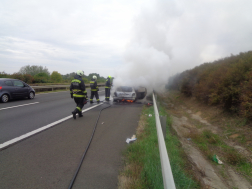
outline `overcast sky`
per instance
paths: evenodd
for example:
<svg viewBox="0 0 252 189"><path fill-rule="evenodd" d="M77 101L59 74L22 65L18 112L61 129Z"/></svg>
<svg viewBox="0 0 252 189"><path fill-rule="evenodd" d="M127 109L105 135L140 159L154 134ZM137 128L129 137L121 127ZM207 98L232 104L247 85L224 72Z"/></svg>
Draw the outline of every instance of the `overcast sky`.
<svg viewBox="0 0 252 189"><path fill-rule="evenodd" d="M50 72L57 71L62 74L84 70L86 75L96 72L105 77L109 75L117 77L120 82L128 78L147 84L154 79L166 81L169 76L204 63L235 54L252 50L252 0L246 0L127 0L122 1L118 0L32 0L0 0L0 70L9 73L18 72L21 67L27 65L37 65L46 66Z"/></svg>

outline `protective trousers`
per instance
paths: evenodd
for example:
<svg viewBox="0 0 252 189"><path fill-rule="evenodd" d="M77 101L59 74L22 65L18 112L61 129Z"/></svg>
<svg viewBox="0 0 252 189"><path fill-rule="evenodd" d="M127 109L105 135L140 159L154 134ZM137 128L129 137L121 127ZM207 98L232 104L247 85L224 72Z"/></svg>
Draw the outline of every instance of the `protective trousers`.
<svg viewBox="0 0 252 189"><path fill-rule="evenodd" d="M90 102L91 103L93 103L93 97L95 96L98 103L100 101L99 98L98 92L96 91L91 91Z"/></svg>
<svg viewBox="0 0 252 189"><path fill-rule="evenodd" d="M85 98L80 97L76 98L78 97L74 97L74 100L77 106L75 110L76 113L81 113L82 111L83 105L84 107L84 102Z"/></svg>
<svg viewBox="0 0 252 189"><path fill-rule="evenodd" d="M105 88L105 100L108 101L109 101L110 95L110 88Z"/></svg>

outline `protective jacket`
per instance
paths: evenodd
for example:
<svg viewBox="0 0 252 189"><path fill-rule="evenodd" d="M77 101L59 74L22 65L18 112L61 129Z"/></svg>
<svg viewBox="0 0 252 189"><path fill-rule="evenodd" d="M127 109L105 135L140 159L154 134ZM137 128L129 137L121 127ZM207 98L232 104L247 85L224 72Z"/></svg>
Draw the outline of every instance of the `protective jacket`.
<svg viewBox="0 0 252 189"><path fill-rule="evenodd" d="M87 98L87 91L86 91L84 82L81 76L77 75L75 75L74 78L71 83L70 88L70 94L73 95L74 98Z"/></svg>
<svg viewBox="0 0 252 189"><path fill-rule="evenodd" d="M91 79L90 84L91 91L99 91L99 89L97 85L97 83L95 79Z"/></svg>
<svg viewBox="0 0 252 189"><path fill-rule="evenodd" d="M109 88L110 90L112 83L112 82L110 78L108 77L105 84L105 88Z"/></svg>

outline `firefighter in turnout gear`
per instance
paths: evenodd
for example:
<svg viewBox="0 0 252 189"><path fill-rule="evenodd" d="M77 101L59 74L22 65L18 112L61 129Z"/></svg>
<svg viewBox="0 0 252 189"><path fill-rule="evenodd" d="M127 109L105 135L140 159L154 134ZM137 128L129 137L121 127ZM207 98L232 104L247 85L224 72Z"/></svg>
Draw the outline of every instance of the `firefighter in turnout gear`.
<svg viewBox="0 0 252 189"><path fill-rule="evenodd" d="M105 84L105 100L108 101L109 101L110 95L110 91L112 84L112 80L111 76L108 76Z"/></svg>
<svg viewBox="0 0 252 189"><path fill-rule="evenodd" d="M83 82L82 76L84 76L84 72L80 70L78 70L74 78L71 82L70 88L70 92L71 98L74 98L74 100L77 106L73 112L72 112L74 120L75 118L76 120L76 115L78 112L79 117L83 117L82 111L83 105L87 103L87 93L85 87L84 80Z"/></svg>
<svg viewBox="0 0 252 189"><path fill-rule="evenodd" d="M93 98L95 95L96 99L97 103L98 103L100 102L98 93L99 89L97 85L97 80L96 82L97 78L94 74L93 79L92 78L90 82L91 94L90 99L90 103L93 103Z"/></svg>

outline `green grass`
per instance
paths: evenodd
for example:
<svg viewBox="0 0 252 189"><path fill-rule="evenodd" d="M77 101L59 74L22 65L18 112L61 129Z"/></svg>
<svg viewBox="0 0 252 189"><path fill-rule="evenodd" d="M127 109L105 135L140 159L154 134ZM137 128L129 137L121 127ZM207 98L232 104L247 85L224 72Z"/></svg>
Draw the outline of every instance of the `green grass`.
<svg viewBox="0 0 252 189"><path fill-rule="evenodd" d="M223 142L222 138L216 134L213 134L210 130L206 130L201 133L198 132L192 133L190 137L191 137L193 141L200 149L209 159L212 159L213 155L216 154L221 154L221 156L220 156L224 162L233 167L238 171L252 178L252 171L251 173L252 168L252 164L247 161L245 157L244 157L239 153L232 147Z"/></svg>
<svg viewBox="0 0 252 189"><path fill-rule="evenodd" d="M138 168L139 175L138 176L140 179L133 185L129 188L134 188L138 189L147 188L159 189L163 188L162 172L161 168L160 157L158 146L158 142L156 129L156 125L153 106L149 108L143 108L143 115L148 114L146 115L152 114L152 117L147 117L146 122L145 129L141 136L137 136L138 140L134 143L129 146L125 153L126 157L126 164L131 164L140 165L140 168ZM185 160L183 158L183 152L179 141L177 137L171 134L169 131L171 128L171 118L168 116L163 108L161 109L160 115L167 115L167 131L165 143L168 150L168 154L175 182L176 188L181 189L199 188L199 185L183 170L186 166ZM129 173L129 171L123 174L132 176L133 173Z"/></svg>

